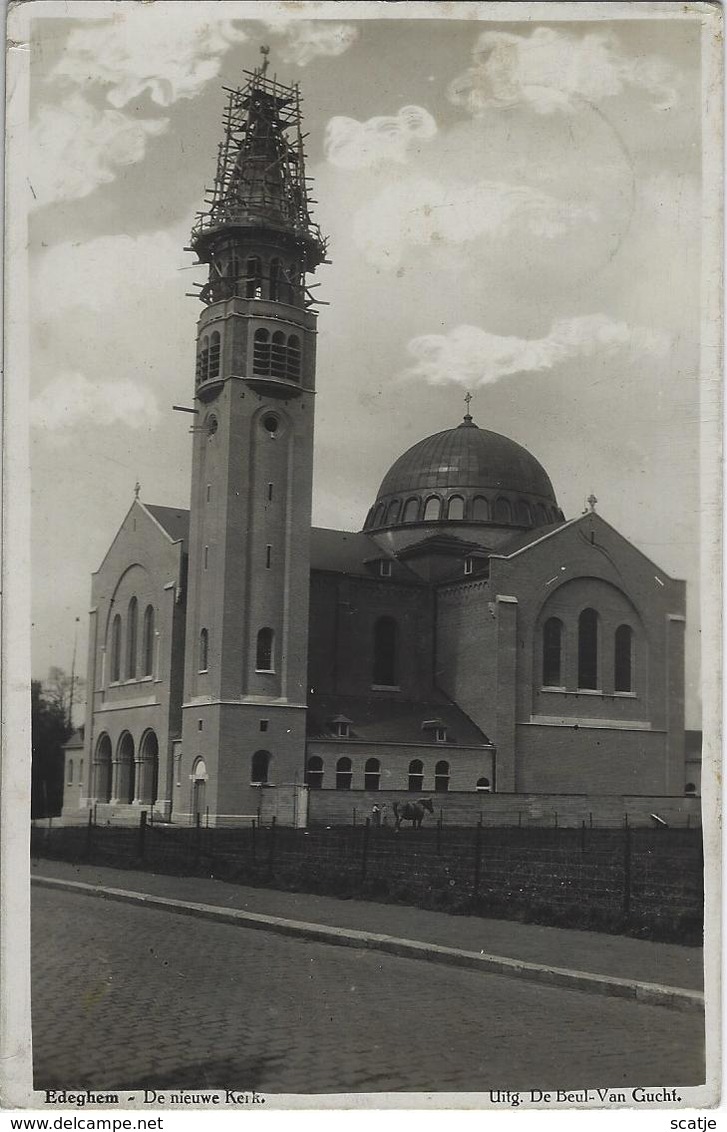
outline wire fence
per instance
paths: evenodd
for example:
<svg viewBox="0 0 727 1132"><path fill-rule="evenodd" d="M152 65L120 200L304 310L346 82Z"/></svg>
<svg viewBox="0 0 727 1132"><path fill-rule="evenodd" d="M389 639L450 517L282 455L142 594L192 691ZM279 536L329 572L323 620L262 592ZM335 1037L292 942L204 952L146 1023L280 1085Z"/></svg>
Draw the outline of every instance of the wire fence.
<svg viewBox="0 0 727 1132"><path fill-rule="evenodd" d="M375 826L369 819L347 827L296 829L253 821L240 828L182 827L149 824L143 812L138 827L94 825L92 810L86 828L37 824L32 830L31 845L33 855L131 868L147 868L170 874L202 874L239 883L395 901L443 910L623 932L690 943L700 943L703 914L703 849L700 829L632 828L627 824L617 829L540 827L446 827L438 820L435 826L418 830Z"/></svg>

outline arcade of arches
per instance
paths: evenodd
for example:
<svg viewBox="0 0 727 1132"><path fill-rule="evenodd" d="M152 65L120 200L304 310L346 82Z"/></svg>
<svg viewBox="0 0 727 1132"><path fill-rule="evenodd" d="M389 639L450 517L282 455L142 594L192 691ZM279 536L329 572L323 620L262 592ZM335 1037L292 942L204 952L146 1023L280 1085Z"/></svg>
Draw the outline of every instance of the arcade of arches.
<svg viewBox="0 0 727 1132"><path fill-rule="evenodd" d="M102 733L97 742L94 761L93 797L97 803L154 805L158 798L159 760L158 740L154 730L146 730L137 745L129 731L124 731L117 742L114 754L109 733Z"/></svg>

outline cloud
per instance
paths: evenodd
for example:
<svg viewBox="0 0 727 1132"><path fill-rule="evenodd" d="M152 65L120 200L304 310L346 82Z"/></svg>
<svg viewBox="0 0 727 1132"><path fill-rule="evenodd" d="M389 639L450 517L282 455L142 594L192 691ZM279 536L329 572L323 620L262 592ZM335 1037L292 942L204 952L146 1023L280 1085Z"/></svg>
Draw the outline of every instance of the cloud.
<svg viewBox="0 0 727 1132"><path fill-rule="evenodd" d="M401 164L406 163L410 147L419 140L431 139L437 132L437 126L433 117L426 109L416 106L405 106L394 115L374 117L363 122L337 115L328 122L324 143L326 158L330 164L342 169L360 169L393 162Z"/></svg>
<svg viewBox="0 0 727 1132"><path fill-rule="evenodd" d="M49 79L61 78L78 87L87 88L89 84L103 84L107 101L116 108L122 108L147 93L155 104L166 108L180 99L193 98L219 73L221 57L234 45L245 41L248 36L229 19L210 19L204 5L189 4L175 5L172 12L164 4L141 4L130 7L112 6L110 18L86 23L70 32L62 55L50 72Z"/></svg>
<svg viewBox="0 0 727 1132"><path fill-rule="evenodd" d="M156 399L149 389L133 381L91 381L80 373L64 372L51 381L30 403L30 419L33 426L45 432L64 434L83 421L90 421L95 426L123 425L136 430L156 426L159 415Z"/></svg>
<svg viewBox="0 0 727 1132"><path fill-rule="evenodd" d="M651 99L654 109L667 109L678 101L676 70L672 65L657 55L630 57L624 54L617 36L609 31L576 35L546 27L538 27L528 35L488 30L480 35L473 50L473 66L451 83L448 94L451 101L477 115L490 108L509 108L521 104L543 115L559 111L571 112L588 103L619 95L630 88L642 91Z"/></svg>
<svg viewBox="0 0 727 1132"><path fill-rule="evenodd" d="M355 25L302 20L283 20L266 20L272 33L285 36L285 40L280 49L280 53L284 62L302 67L321 56L329 57L342 55L351 47L358 35L358 29Z"/></svg>
<svg viewBox="0 0 727 1132"><path fill-rule="evenodd" d="M461 244L485 235L503 237L515 230L524 230L539 238L552 239L565 233L575 224L596 218L595 208L587 205L567 204L535 188L486 180L470 183L447 183L419 176L408 176L382 190L371 202L359 209L355 216L352 229L354 241L370 262L379 267L393 269L397 267L407 246L438 247Z"/></svg>
<svg viewBox="0 0 727 1132"><path fill-rule="evenodd" d="M119 167L135 163L143 158L149 138L164 133L169 121L163 118L153 119L131 118L119 111L106 108L98 110L80 94L73 94L54 105L46 104L41 107L31 131L30 179L38 208L49 202L84 198L100 185L114 180Z"/></svg>
<svg viewBox="0 0 727 1132"><path fill-rule="evenodd" d="M455 383L468 387L490 384L510 375L541 372L571 360L622 354L634 358L646 355L661 357L669 350L670 338L666 333L612 320L602 313L555 321L547 337L533 339L494 335L478 327L467 325L459 325L445 335L426 335L412 339L406 348L416 361L404 372L406 378L421 379L432 385Z"/></svg>

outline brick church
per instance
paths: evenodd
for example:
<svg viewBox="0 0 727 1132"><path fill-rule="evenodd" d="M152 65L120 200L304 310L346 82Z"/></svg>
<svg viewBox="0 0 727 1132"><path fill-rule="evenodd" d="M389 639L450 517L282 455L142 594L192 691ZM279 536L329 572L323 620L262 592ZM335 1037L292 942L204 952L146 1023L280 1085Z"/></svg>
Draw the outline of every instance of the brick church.
<svg viewBox="0 0 727 1132"><path fill-rule="evenodd" d="M280 822L343 821L404 796L433 795L459 817L491 807L567 809L567 798L598 814L609 801L638 816L686 804L684 736L685 584L666 575L590 507L577 518L565 519L546 469L516 441L480 427L469 413L394 458L359 532L311 528L317 314L308 278L325 258L327 246L309 212L298 91L268 78L264 65L230 95L211 202L195 223L190 247L209 270L198 327L190 510L176 510L135 499L92 582L88 666L88 701L83 740L68 746L64 814L70 818L94 806L98 821L136 821L143 808L158 820L231 825L274 814Z"/></svg>

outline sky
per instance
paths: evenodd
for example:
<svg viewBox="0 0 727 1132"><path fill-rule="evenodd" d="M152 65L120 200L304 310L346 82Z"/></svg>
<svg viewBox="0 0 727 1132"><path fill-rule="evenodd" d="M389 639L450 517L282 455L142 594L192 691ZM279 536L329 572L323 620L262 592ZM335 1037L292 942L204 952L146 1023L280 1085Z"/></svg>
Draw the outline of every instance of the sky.
<svg viewBox="0 0 727 1132"><path fill-rule="evenodd" d="M271 72L301 85L315 217L330 240L330 265L318 269L319 322L313 522L322 526L359 530L388 466L416 440L460 422L468 389L475 423L514 438L545 466L567 519L578 515L593 492L599 513L668 574L688 580L687 726L699 727L699 439L701 144L700 24L688 19L525 20L527 4L506 10L511 22L467 18L428 19L412 4L409 19L392 18L399 6L112 3L42 7L31 25L29 209L33 674L42 678L52 664L70 669L76 631L79 672L84 670L91 579L133 499L137 480L144 502L188 507L191 452L188 417L170 409L194 396L195 323L202 305L187 293L206 276L186 249L194 216L214 175L226 86L238 85L269 43Z"/></svg>

